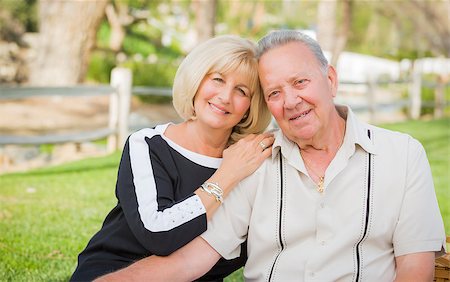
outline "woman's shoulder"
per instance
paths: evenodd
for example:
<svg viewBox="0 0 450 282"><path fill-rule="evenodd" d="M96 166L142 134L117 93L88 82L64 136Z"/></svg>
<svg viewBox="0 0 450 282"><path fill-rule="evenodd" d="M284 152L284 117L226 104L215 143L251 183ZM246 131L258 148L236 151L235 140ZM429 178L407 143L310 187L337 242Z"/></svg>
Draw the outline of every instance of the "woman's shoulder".
<svg viewBox="0 0 450 282"><path fill-rule="evenodd" d="M151 138L155 136L162 136L167 128L171 123L165 123L167 124L163 124L157 125L151 128L143 128L136 131L130 134L129 137L130 142L136 140L144 139L147 138Z"/></svg>
<svg viewBox="0 0 450 282"><path fill-rule="evenodd" d="M152 128L143 128L134 132L130 134L126 143L130 149L130 150L139 148L139 150L143 150L143 149L147 150L151 148L155 148L156 147L160 149L161 145L167 146L167 144L164 140L163 135L165 130L170 124L166 124L158 125Z"/></svg>

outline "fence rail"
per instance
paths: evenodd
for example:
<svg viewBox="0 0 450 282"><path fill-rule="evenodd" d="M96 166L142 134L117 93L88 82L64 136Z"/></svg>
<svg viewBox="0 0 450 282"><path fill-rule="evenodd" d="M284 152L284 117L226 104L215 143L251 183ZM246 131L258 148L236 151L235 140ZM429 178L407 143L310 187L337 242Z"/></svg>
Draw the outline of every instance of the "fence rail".
<svg viewBox="0 0 450 282"><path fill-rule="evenodd" d="M69 87L0 87L0 100L22 99L39 96L109 96L109 115L108 126L89 131L60 134L47 134L35 136L24 136L0 134L0 145L13 144L34 144L34 145L63 143L68 142L82 142L100 139L107 137L107 145L108 151L120 149L129 133L128 117L129 117L131 95L148 96L161 96L172 97L172 92L170 88L136 86L132 87L131 71L123 68L115 68L111 74L111 85L81 85ZM361 86L358 91L363 91L362 102L358 104L347 101L355 112L368 112L371 120L375 119L375 114L380 111L389 111L407 108L412 118L422 107L433 107L438 109L434 112L442 113L444 108L450 105L449 101L442 98L444 89L450 85L446 83L439 84L427 82L401 81L369 81L365 83L339 82L341 91L348 91L348 88ZM411 92L409 98L386 102L376 101L375 93L377 88L383 85L398 85L403 84ZM417 101L417 96L420 91L416 87L423 87L435 89L435 97L441 97L432 103Z"/></svg>
<svg viewBox="0 0 450 282"><path fill-rule="evenodd" d="M21 145L30 145L57 144L71 142L79 143L80 142L84 142L101 139L112 135L117 132L108 128L102 128L97 130L82 132L78 132L66 134L50 134L34 136L0 135L0 145L14 144Z"/></svg>
<svg viewBox="0 0 450 282"><path fill-rule="evenodd" d="M77 85L79 86L63 87L0 87L0 99L21 99L33 97L38 96L92 96L109 95L117 90L109 85L101 85L91 86Z"/></svg>
<svg viewBox="0 0 450 282"><path fill-rule="evenodd" d="M0 99L6 100L23 99L39 96L61 96L65 97L72 96L99 96L110 95L116 91L113 87L106 85L89 86L79 85L80 86L64 87L0 87ZM62 134L49 134L34 136L0 135L0 145L14 144L23 145L27 145L31 144L35 145L50 144L55 144L71 142L84 142L103 138L117 134L117 129L106 127L94 130L82 132L77 132Z"/></svg>

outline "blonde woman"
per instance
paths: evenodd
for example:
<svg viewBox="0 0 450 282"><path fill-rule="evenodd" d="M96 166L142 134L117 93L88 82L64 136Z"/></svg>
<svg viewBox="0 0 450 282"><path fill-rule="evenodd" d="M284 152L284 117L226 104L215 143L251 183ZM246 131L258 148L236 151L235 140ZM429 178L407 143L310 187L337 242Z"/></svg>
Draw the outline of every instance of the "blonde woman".
<svg viewBox="0 0 450 282"><path fill-rule="evenodd" d="M206 230L207 221L237 183L255 171L270 154L273 137L269 134L261 134L269 124L270 116L260 89L257 70L256 47L251 41L235 36L219 36L197 46L183 61L176 74L173 87L173 105L184 121L178 124L169 123L141 130L130 135L124 148L117 179L116 192L118 203L107 216L101 229L90 241L78 258L78 265L70 281L86 281L123 268L140 259L152 255L168 255L186 244ZM243 253L240 258L229 261L222 260L200 280L220 280L244 264L247 256Z"/></svg>

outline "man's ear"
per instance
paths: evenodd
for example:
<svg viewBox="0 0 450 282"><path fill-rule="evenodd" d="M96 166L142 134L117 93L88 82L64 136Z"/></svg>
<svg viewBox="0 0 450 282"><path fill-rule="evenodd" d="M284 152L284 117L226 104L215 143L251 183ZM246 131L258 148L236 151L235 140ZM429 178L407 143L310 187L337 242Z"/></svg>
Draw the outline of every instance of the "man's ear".
<svg viewBox="0 0 450 282"><path fill-rule="evenodd" d="M332 97L336 97L337 93L338 83L338 77L337 73L335 69L332 65L329 65L327 69L327 77L330 84L331 89L332 93Z"/></svg>

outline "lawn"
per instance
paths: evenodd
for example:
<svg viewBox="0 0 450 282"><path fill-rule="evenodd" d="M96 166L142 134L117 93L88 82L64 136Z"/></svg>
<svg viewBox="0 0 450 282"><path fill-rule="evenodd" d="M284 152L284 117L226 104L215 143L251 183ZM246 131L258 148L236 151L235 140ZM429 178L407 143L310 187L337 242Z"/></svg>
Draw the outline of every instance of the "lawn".
<svg viewBox="0 0 450 282"><path fill-rule="evenodd" d="M25 173L0 175L0 281L67 281L75 267L77 254L83 249L91 236L99 229L106 214L115 205L114 188L120 152L106 157L84 160L56 167L36 170ZM421 141L425 148L431 165L440 207L446 226L446 232L450 235L450 172L449 168L450 144L450 119L434 121L421 121L384 125L384 127L408 133ZM239 272L226 280L228 281L240 281L242 276Z"/></svg>

